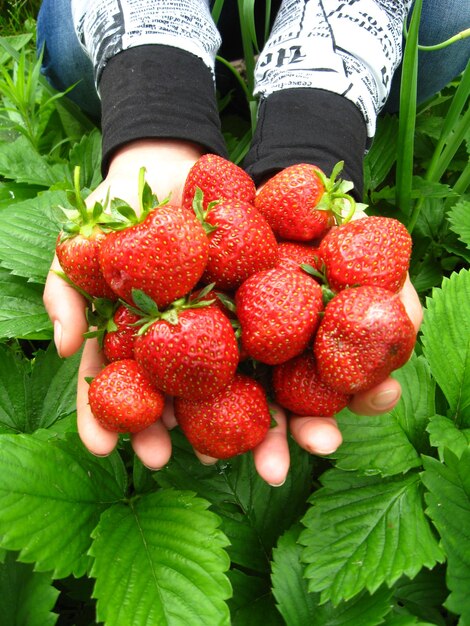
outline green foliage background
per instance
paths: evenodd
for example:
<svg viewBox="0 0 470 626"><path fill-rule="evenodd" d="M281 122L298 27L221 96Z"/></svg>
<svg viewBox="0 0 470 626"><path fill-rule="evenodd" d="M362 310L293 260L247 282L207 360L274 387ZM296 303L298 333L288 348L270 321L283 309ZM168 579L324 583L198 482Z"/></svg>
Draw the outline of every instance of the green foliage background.
<svg viewBox="0 0 470 626"><path fill-rule="evenodd" d="M84 449L75 430L75 389L79 355L62 361L54 350L51 325L41 299L59 227L53 207L66 204L75 165L80 165L84 194L100 181L100 132L66 98L52 91L41 77L34 53L34 22L20 21L22 5L15 3L2 27L10 33L0 39L0 472L0 620L6 626L84 625L131 626L250 626L254 624L298 626L470 626L470 284L469 117L470 69L417 110L413 90L413 69L417 54L416 23L410 26L403 78L403 114L380 118L375 142L365 161L365 199L372 213L392 215L404 222L413 234L412 280L422 299L425 315L414 356L396 375L404 389L401 401L389 414L371 418L344 411L338 416L344 444L328 460L311 457L291 442L292 465L286 484L271 489L257 476L250 454L208 467L201 465L177 429L172 432L174 455L166 468L153 474L136 459L125 436L110 458L95 458ZM219 98L224 129L233 161L240 161L251 135L255 102L247 98L247 115L238 116L230 109L231 95ZM236 85L247 95L257 46L250 2L239 2L246 57L246 80L233 69Z"/></svg>

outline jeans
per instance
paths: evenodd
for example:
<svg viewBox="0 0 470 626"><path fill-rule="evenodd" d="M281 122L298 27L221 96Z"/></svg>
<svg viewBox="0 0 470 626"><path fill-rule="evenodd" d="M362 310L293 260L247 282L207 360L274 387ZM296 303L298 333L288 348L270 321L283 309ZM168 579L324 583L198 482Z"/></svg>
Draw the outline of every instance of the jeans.
<svg viewBox="0 0 470 626"><path fill-rule="evenodd" d="M100 102L95 88L92 65L88 57L81 47L74 31L69 0L44 0L39 11L37 23L37 40L38 50L44 50L42 71L52 86L61 91L76 84L68 95L85 113L98 120L100 116ZM439 51L423 51L419 53L418 66L418 102L422 102L437 93L464 70L470 56L470 38L452 44ZM459 0L423 0L422 14L420 28L419 43L423 45L432 45L443 41L470 26L470 2ZM398 110L400 67L395 74L392 84L390 95L385 107L386 111L393 112ZM225 49L235 55L237 44L232 41L230 46ZM223 19L219 28L224 39ZM227 20L231 27L229 31L233 33L233 21ZM228 2L229 7L235 3Z"/></svg>

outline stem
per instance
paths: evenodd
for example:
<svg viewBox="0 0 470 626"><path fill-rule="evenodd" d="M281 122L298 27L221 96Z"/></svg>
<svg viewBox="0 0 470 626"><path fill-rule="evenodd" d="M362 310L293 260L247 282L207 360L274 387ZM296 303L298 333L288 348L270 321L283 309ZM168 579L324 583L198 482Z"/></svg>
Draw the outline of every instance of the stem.
<svg viewBox="0 0 470 626"><path fill-rule="evenodd" d="M424 45L418 44L418 50L423 51L434 51L443 49L448 46L460 40L465 39L470 36L470 28L468 28L463 30L444 41L437 44L429 45ZM404 25L404 37L407 38L408 34L406 23Z"/></svg>
<svg viewBox="0 0 470 626"><path fill-rule="evenodd" d="M240 74L233 65L233 64L228 61L224 58L217 55L216 59L231 71L231 72L237 80L243 91L248 102L249 102L251 98L251 94L249 92L248 87L246 83Z"/></svg>

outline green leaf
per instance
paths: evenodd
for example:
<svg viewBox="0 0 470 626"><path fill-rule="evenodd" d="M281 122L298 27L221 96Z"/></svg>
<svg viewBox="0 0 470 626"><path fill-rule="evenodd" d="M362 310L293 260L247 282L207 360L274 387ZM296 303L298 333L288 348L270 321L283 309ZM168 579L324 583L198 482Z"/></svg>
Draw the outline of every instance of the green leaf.
<svg viewBox="0 0 470 626"><path fill-rule="evenodd" d="M34 572L32 565L17 562L15 553L7 551L5 559L0 566L0 613L3 624L10 626L53 626L59 616L51 612L55 604L59 591L53 586L50 574Z"/></svg>
<svg viewBox="0 0 470 626"><path fill-rule="evenodd" d="M326 472L322 477L323 487L309 498L312 505L302 520L306 528L301 534L300 541L305 547L302 558L307 564L305 574L309 581L309 591L321 592L321 602L329 600L336 605L343 600L349 600L364 589L373 594L382 584L391 586L404 574L411 578L417 574L423 566L430 567L444 558L423 511L419 477L414 471L402 476L384 479L374 476L366 477L354 472L345 472L334 469Z"/></svg>
<svg viewBox="0 0 470 626"><path fill-rule="evenodd" d="M80 172L81 188L95 189L102 180L101 169L101 134L98 129L94 129L89 133L84 135L80 141L74 145L69 154L69 158L71 169L75 166L80 166Z"/></svg>
<svg viewBox="0 0 470 626"><path fill-rule="evenodd" d="M16 182L42 186L48 188L61 182L70 180L70 175L67 164L63 163L56 163L50 164L47 159L36 151L30 142L24 137L19 137L14 142L8 143L0 143L0 174L8 179L15 180Z"/></svg>
<svg viewBox="0 0 470 626"><path fill-rule="evenodd" d="M445 604L450 611L462 616L464 622L470 622L470 596L468 592L470 585L470 449L466 449L460 459L447 450L445 454L445 464L431 457L424 457L424 466L425 470L422 479L429 492L425 497L428 507L426 511L439 533L441 542L447 557L447 586L451 592Z"/></svg>
<svg viewBox="0 0 470 626"><path fill-rule="evenodd" d="M470 271L464 269L458 273L454 273L448 278L444 278L441 288L433 290L432 297L427 299L427 306L422 327L422 334L423 352L429 363L432 373L443 392L450 406L450 413L458 425L470 426Z"/></svg>
<svg viewBox="0 0 470 626"><path fill-rule="evenodd" d="M10 275L7 271L0 268L0 339L14 338L23 339L50 339L52 335L52 325L44 307L42 296L42 287L27 282L23 278Z"/></svg>
<svg viewBox="0 0 470 626"><path fill-rule="evenodd" d="M41 187L10 181L5 182L0 182L0 211L16 203L22 202L28 199L34 198L42 189Z"/></svg>
<svg viewBox="0 0 470 626"><path fill-rule="evenodd" d="M95 558L91 572L96 579L94 595L97 599L97 617L108 626L128 624L135 626L192 626L212 624L226 625L230 623L228 607L225 601L231 594L230 584L224 573L229 568L229 559L224 549L229 542L219 528L220 519L208 509L209 503L188 492L161 490L135 499L125 504L116 504L103 513L99 524L93 534L94 540L90 553Z"/></svg>
<svg viewBox="0 0 470 626"><path fill-rule="evenodd" d="M15 275L22 276L33 282L44 283L47 277L53 257L57 237L60 227L53 217L51 208L59 205L68 206L66 193L61 191L46 191L35 198L16 203L1 212L0 229L0 265L9 270Z"/></svg>
<svg viewBox="0 0 470 626"><path fill-rule="evenodd" d="M430 435L430 439L431 445L438 448L439 456L442 461L444 457L445 448L449 450L459 458L462 456L463 452L469 448L470 444L470 428L461 430L457 428L454 422L450 419L440 415L436 415L431 418L427 429Z"/></svg>
<svg viewBox="0 0 470 626"><path fill-rule="evenodd" d="M312 626L354 626L358 624L362 626L374 626L381 623L382 619L390 610L392 592L384 587L380 588L373 596L363 592L348 602L342 603L335 607L329 602L320 605L320 593L308 593L307 585L301 561L302 548L298 541L300 526L291 529L283 535L273 553L274 557L272 571L273 592L277 601L278 608L284 619L286 626L297 626L305 624Z"/></svg>
<svg viewBox="0 0 470 626"><path fill-rule="evenodd" d="M222 527L231 544L228 551L233 562L258 572L267 572L270 568L269 560L271 551L279 535L295 521L304 512L306 499L311 489L311 457L294 443L290 441L291 466L286 482L282 487L271 488L257 474L251 454L246 454L209 466L202 465L179 430L175 429L172 433L173 445L175 452L169 465L154 476L161 487L172 487L178 489L190 489L211 502L212 508L222 519Z"/></svg>
<svg viewBox="0 0 470 626"><path fill-rule="evenodd" d="M343 437L343 443L332 456L336 461L336 466L341 469L359 471L366 474L379 474L387 476L403 473L422 464L418 452L427 450L426 428L430 415L434 415L434 383L431 378L427 362L421 357L413 356L403 368L394 372L394 376L399 380L402 388L401 400L391 412L375 416L359 416L346 409L338 414L337 418Z"/></svg>
<svg viewBox="0 0 470 626"><path fill-rule="evenodd" d="M267 578L246 574L237 569L232 568L228 573L233 589L233 598L229 601L229 605L231 612L231 626L245 626L248 624L263 624L263 626L286 626L280 614L276 608L271 591L269 578ZM289 578L291 574L289 571Z"/></svg>
<svg viewBox="0 0 470 626"><path fill-rule="evenodd" d="M452 207L448 214L448 218L451 225L451 230L456 233L461 241L470 249L470 199L462 199Z"/></svg>
<svg viewBox="0 0 470 626"><path fill-rule="evenodd" d="M55 579L70 575L81 576L87 571L90 561L87 551L91 543L91 533L104 510L123 497L123 486L117 482L111 459L97 459L85 450L77 435L70 435L65 439L20 434L0 436L0 525L1 546L8 549L21 551L19 560L23 562L35 562L36 571L51 571Z"/></svg>
<svg viewBox="0 0 470 626"><path fill-rule="evenodd" d="M398 605L409 610L411 614L417 616L425 622L429 622L442 626L446 626L446 622L441 612L442 605L448 595L448 591L445 580L445 565L439 565L430 570L423 568L413 580L403 577L395 586L394 598Z"/></svg>
<svg viewBox="0 0 470 626"><path fill-rule="evenodd" d="M428 362L421 356L413 354L410 360L401 368L392 373L393 378L399 381L402 391L401 400L390 413L400 426L415 449L422 453L430 451L426 430L430 416L435 414L435 382L432 378Z"/></svg>
<svg viewBox="0 0 470 626"><path fill-rule="evenodd" d="M60 360L51 342L46 352L39 350L32 362L20 352L0 343L0 433L30 433L39 428L48 428L61 419L74 412L76 403L76 395L77 373L80 353L66 360Z"/></svg>
<svg viewBox="0 0 470 626"><path fill-rule="evenodd" d="M66 359L62 359L58 356L52 341L46 351L39 351L35 357L32 374L29 382L30 412L29 424L31 430L39 428L48 428L64 417L75 411L76 405L76 393L78 369L81 356L81 351Z"/></svg>
<svg viewBox="0 0 470 626"><path fill-rule="evenodd" d="M343 438L343 443L331 457L336 460L336 466L341 469L350 471L351 470L370 475L379 474L387 476L403 473L410 469L421 465L421 461L417 452L408 439L403 429L391 413L374 416L359 416L346 409L336 416Z"/></svg>
<svg viewBox="0 0 470 626"><path fill-rule="evenodd" d="M373 191L385 180L391 169L396 159L396 149L398 129L398 118L394 115L386 115L378 117L376 131L371 148L364 158L364 187L369 193Z"/></svg>

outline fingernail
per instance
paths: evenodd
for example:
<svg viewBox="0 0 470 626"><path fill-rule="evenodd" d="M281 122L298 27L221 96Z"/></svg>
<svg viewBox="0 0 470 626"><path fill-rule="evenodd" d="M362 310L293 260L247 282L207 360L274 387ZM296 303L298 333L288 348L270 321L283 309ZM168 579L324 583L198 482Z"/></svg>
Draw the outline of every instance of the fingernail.
<svg viewBox="0 0 470 626"><path fill-rule="evenodd" d="M56 348L59 357L62 357L61 351L62 335L62 327L61 323L57 320L55 320L54 325L54 341Z"/></svg>
<svg viewBox="0 0 470 626"><path fill-rule="evenodd" d="M337 448L333 448L335 449L321 450L317 449L316 452L317 455L324 456L328 456L336 452Z"/></svg>
<svg viewBox="0 0 470 626"><path fill-rule="evenodd" d="M270 486L275 488L280 487L284 485L286 481L286 479L285 477L283 481L279 483L268 483Z"/></svg>
<svg viewBox="0 0 470 626"><path fill-rule="evenodd" d="M395 403L399 398L399 392L395 390L386 390L375 395L371 400L371 404L375 409L379 410L383 410L388 408L395 404Z"/></svg>

